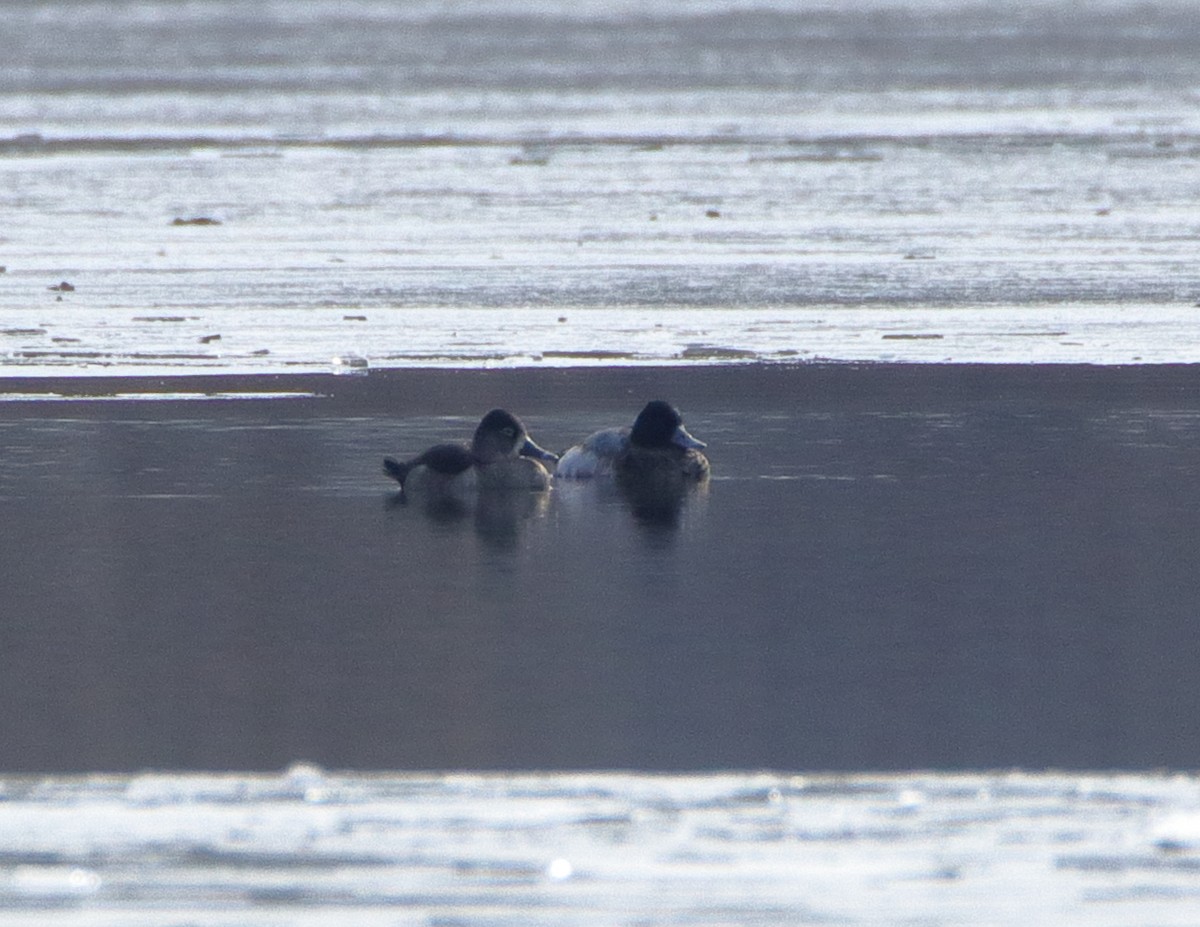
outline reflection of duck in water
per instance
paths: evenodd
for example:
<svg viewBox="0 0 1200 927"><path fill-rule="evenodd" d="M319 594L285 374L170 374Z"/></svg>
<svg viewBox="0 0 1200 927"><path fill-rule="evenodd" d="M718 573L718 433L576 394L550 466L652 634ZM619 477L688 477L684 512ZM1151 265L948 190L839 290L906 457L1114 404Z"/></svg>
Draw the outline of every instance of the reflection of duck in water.
<svg viewBox="0 0 1200 927"><path fill-rule="evenodd" d="M516 547L526 523L544 516L548 508L549 494L541 492L482 492L474 503L472 526L477 537L492 549L509 550Z"/></svg>
<svg viewBox="0 0 1200 927"><path fill-rule="evenodd" d="M683 487L703 481L709 475L710 467L707 459L700 451L707 446L684 429L679 411L665 401L656 400L648 403L637 417L632 428L614 428L596 432L564 453L556 468L556 476L577 479L613 474L621 482L651 482L664 488Z"/></svg>
<svg viewBox="0 0 1200 927"><path fill-rule="evenodd" d="M556 469L556 477L573 480L612 475L637 520L645 523L674 526L689 490L706 482L710 471L709 461L700 450L707 446L687 432L677 409L665 401L655 400L645 406L630 429L615 428L596 432L564 453Z"/></svg>
<svg viewBox="0 0 1200 927"><path fill-rule="evenodd" d="M486 414L476 429L470 447L456 443L437 444L404 463L390 458L384 458L384 471L399 483L403 491L429 495L466 493L475 490L546 490L550 484L550 474L542 462L555 462L557 456L541 448L530 439L524 426L513 414L501 409L495 409Z"/></svg>

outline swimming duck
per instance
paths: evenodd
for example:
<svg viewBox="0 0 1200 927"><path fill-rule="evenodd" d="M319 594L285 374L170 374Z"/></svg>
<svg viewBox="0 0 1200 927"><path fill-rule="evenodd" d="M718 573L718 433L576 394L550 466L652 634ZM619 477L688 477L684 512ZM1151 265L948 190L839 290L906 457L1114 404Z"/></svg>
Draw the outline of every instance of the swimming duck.
<svg viewBox="0 0 1200 927"><path fill-rule="evenodd" d="M494 409L485 415L476 429L470 447L459 443L438 444L404 463L386 457L383 464L384 472L396 480L405 492L448 493L478 489L512 489L545 490L550 486L550 473L543 464L558 461L557 455L543 449L533 442L520 420L504 409Z"/></svg>
<svg viewBox="0 0 1200 927"><path fill-rule="evenodd" d="M564 453L556 468L556 476L572 479L581 479L613 474L621 481L651 482L656 484L684 486L707 479L711 466L701 451L707 445L694 437L684 428L679 410L664 401L656 400L648 403L639 414L631 428L615 428L598 431Z"/></svg>

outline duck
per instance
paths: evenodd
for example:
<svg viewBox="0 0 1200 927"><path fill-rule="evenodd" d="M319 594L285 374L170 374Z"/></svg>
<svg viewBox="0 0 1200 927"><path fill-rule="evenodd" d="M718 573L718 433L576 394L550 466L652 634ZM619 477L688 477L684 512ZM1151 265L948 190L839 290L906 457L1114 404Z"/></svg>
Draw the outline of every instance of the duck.
<svg viewBox="0 0 1200 927"><path fill-rule="evenodd" d="M596 432L563 453L555 469L555 476L566 479L586 479L612 475L621 482L684 487L707 479L711 466L702 451L708 446L686 431L679 410L665 400L652 400L643 408L630 428L611 428Z"/></svg>
<svg viewBox="0 0 1200 927"><path fill-rule="evenodd" d="M383 463L384 473L399 482L402 491L436 494L466 492L477 490L525 490L544 491L551 486L551 474L546 465L557 463L559 456L538 446L530 437L522 421L506 410L498 408L490 411L482 418L474 433L470 446L460 443L445 443L434 445L415 457L403 462L387 457Z"/></svg>

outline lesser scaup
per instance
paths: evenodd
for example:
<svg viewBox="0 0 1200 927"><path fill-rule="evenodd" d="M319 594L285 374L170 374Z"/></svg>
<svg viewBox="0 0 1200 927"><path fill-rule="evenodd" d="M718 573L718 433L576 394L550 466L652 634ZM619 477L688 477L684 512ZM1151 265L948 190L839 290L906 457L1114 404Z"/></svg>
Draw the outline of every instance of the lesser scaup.
<svg viewBox="0 0 1200 927"><path fill-rule="evenodd" d="M479 489L509 489L546 490L550 484L550 474L542 462L553 463L559 458L533 442L520 420L504 409L494 409L485 415L476 429L470 447L456 443L437 444L404 463L390 458L384 458L384 472L397 481L405 492L455 492Z"/></svg>
<svg viewBox="0 0 1200 927"><path fill-rule="evenodd" d="M571 479L582 479L613 474L621 481L646 481L667 486L677 484L681 486L704 480L709 475L710 464L701 451L707 445L692 436L684 427L679 411L665 401L656 400L648 403L639 414L631 428L614 428L596 432L564 453L555 471L556 476Z"/></svg>

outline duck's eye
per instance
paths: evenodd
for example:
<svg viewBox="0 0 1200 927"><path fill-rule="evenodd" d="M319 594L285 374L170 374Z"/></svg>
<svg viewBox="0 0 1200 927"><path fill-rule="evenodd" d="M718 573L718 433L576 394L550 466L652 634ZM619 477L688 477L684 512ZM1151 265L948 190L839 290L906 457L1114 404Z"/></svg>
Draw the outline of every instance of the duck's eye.
<svg viewBox="0 0 1200 927"><path fill-rule="evenodd" d="M515 429L510 426L503 429L503 434L510 438L516 435Z"/></svg>

